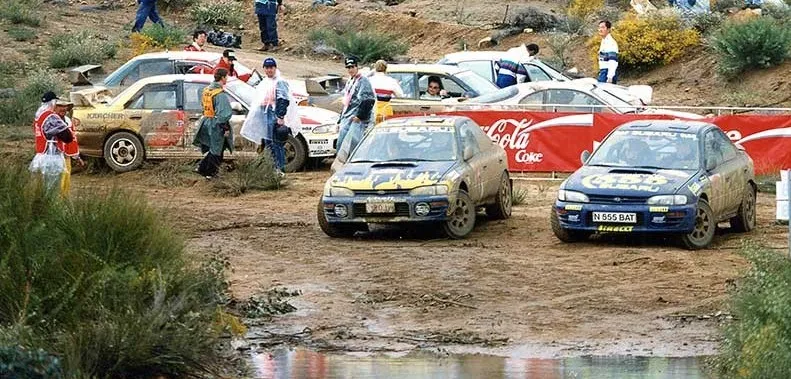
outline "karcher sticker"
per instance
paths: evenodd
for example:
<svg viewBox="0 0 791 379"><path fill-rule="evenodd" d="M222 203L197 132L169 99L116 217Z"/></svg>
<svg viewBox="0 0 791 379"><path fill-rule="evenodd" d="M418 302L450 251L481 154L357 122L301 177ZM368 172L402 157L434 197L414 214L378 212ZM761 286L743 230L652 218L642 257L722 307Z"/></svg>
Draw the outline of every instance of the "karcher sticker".
<svg viewBox="0 0 791 379"><path fill-rule="evenodd" d="M616 232L629 233L633 231L634 226L626 226L604 225L599 225L598 227L598 231L601 232Z"/></svg>
<svg viewBox="0 0 791 379"><path fill-rule="evenodd" d="M631 174L597 174L587 176L582 179L582 183L586 188L597 189L609 189L630 190L646 192L658 192L662 185L668 184L668 179L664 176L655 174L651 175Z"/></svg>
<svg viewBox="0 0 791 379"><path fill-rule="evenodd" d="M669 211L669 207L649 207L649 212L662 213L667 212Z"/></svg>
<svg viewBox="0 0 791 379"><path fill-rule="evenodd" d="M581 211L583 207L581 206L583 205L575 204L566 204L564 208L565 210L572 211Z"/></svg>

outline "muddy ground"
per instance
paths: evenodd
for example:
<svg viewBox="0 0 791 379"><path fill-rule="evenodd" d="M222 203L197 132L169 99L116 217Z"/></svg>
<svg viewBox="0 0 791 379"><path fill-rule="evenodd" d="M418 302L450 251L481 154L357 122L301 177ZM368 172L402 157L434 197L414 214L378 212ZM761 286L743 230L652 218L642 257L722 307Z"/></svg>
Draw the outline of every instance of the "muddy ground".
<svg viewBox="0 0 791 379"><path fill-rule="evenodd" d="M188 237L188 248L199 255L220 254L229 258L231 291L241 301L275 286L302 292L288 301L298 309L251 328L250 341L266 347L283 341L323 349L353 351L401 351L419 347L437 347L533 357L590 354L623 354L677 356L712 354L717 349L717 325L728 318L725 305L727 290L748 264L737 252L743 242L752 239L777 248L785 247L786 227L774 225L774 196L759 194L759 229L749 234L734 234L722 229L711 249L691 252L663 239L619 238L611 237L578 244L564 244L555 239L549 227L548 214L558 182L516 181L517 185L529 189L528 204L516 206L511 220L490 222L482 214L471 237L456 242L431 231L410 232L396 229L381 229L349 239L331 239L323 234L316 223L316 206L329 173L326 169L288 175L285 189L230 198L217 197L208 190L209 184L197 176L176 188L158 184L153 170L106 176L75 175L75 186L122 186L144 193L155 205L166 210L169 220Z"/></svg>

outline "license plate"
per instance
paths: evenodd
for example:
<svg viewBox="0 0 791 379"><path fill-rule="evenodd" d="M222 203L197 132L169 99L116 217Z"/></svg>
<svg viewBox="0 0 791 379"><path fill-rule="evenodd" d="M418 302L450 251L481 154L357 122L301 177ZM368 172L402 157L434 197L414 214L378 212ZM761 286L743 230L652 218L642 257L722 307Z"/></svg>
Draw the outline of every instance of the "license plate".
<svg viewBox="0 0 791 379"><path fill-rule="evenodd" d="M366 203L366 213L395 213L395 203L391 202L378 202L374 203Z"/></svg>
<svg viewBox="0 0 791 379"><path fill-rule="evenodd" d="M605 212L593 212L593 222L612 223L636 223L636 213Z"/></svg>

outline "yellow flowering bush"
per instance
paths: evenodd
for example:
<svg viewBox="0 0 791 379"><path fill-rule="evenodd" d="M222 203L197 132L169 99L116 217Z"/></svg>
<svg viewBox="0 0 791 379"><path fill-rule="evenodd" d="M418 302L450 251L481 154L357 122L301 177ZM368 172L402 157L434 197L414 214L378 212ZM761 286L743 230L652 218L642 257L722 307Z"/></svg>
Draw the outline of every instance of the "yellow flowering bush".
<svg viewBox="0 0 791 379"><path fill-rule="evenodd" d="M158 48L157 44L154 39L146 35L139 33L132 33L130 36L130 42L135 56L159 49Z"/></svg>
<svg viewBox="0 0 791 379"><path fill-rule="evenodd" d="M570 16L576 17L584 19L594 14L605 6L605 0L572 0L567 10L567 14Z"/></svg>
<svg viewBox="0 0 791 379"><path fill-rule="evenodd" d="M677 13L673 12L653 12L648 15L639 17L634 13L630 13L615 25L611 32L619 47L619 65L625 68L644 69L668 64L679 58L691 47L698 45L701 41L701 36L697 30L686 27ZM595 64L598 60L597 56L601 38L598 34L587 42Z"/></svg>

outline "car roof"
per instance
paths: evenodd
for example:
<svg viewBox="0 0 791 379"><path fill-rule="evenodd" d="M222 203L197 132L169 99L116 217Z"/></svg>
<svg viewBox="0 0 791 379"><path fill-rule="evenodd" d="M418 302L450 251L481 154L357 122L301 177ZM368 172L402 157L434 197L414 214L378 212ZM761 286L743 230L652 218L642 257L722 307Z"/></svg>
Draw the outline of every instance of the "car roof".
<svg viewBox="0 0 791 379"><path fill-rule="evenodd" d="M463 51L448 54L443 57L444 61L456 63L465 61L478 60L497 60L501 58L507 51Z"/></svg>
<svg viewBox="0 0 791 379"><path fill-rule="evenodd" d="M223 55L219 53L209 52L181 51L166 51L164 52L158 52L142 54L132 58L132 60L147 59L157 59L166 58L174 60L179 59L191 60L210 61L218 59Z"/></svg>
<svg viewBox="0 0 791 379"><path fill-rule="evenodd" d="M178 80L182 80L186 82L205 83L210 83L214 81L213 75L205 74L170 74L168 75L158 75L145 78L138 80L135 84L139 83L143 85L154 83L169 83Z"/></svg>
<svg viewBox="0 0 791 379"><path fill-rule="evenodd" d="M470 120L468 117L462 116L437 116L434 115L430 116L402 117L390 119L376 125L376 128L401 127L407 127L412 126L416 127L425 126L454 126L459 125L464 122Z"/></svg>
<svg viewBox="0 0 791 379"><path fill-rule="evenodd" d="M431 64L389 64L387 67L387 73L404 72L416 72L434 74L446 74L453 75L463 71L468 71L467 69L463 69L453 65Z"/></svg>
<svg viewBox="0 0 791 379"><path fill-rule="evenodd" d="M678 120L638 120L629 122L618 127L618 130L634 130L674 132L690 133L697 134L712 127L717 127L710 123L700 121Z"/></svg>

